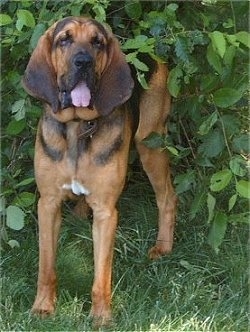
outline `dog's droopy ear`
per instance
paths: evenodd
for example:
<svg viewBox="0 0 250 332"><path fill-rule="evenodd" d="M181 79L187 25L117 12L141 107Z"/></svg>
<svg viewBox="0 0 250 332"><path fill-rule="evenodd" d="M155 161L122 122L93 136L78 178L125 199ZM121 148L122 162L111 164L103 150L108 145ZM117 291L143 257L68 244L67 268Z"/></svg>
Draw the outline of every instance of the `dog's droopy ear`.
<svg viewBox="0 0 250 332"><path fill-rule="evenodd" d="M59 107L58 90L56 79L56 74L54 68L52 64L51 56L52 42L52 38L54 26L46 31L44 35L40 37L37 45L32 54L24 74L22 81L23 86L28 93L34 97L43 101L49 104L54 112L58 112L57 111Z"/></svg>
<svg viewBox="0 0 250 332"><path fill-rule="evenodd" d="M129 66L126 62L125 57L120 48L119 42L116 38L112 37L109 43L108 48L108 58L108 62L106 67L100 79L99 85L96 96L95 95L94 105L100 115L106 115L112 112L115 107L121 105L129 99L131 95L134 86L134 82L132 78Z"/></svg>

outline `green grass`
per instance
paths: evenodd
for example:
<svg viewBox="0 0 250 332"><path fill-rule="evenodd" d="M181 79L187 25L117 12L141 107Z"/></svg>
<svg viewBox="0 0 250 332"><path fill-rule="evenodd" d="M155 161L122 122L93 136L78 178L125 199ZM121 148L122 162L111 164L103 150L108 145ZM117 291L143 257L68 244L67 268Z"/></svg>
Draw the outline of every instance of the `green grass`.
<svg viewBox="0 0 250 332"><path fill-rule="evenodd" d="M242 225L229 228L219 254L215 254L207 244L206 211L201 212L196 221L189 221L183 205L179 206L175 245L172 254L156 261L147 260L147 251L153 244L156 237L156 225L157 213L153 194L148 184L144 181L132 183L122 196L119 203L120 221L117 233L113 274L113 305L114 323L110 330L119 331L248 331L248 301L247 272L248 266L247 251L248 229ZM1 320L0 331L92 331L91 324L88 315L91 306L90 293L93 275L93 267L91 229L91 223L72 217L67 208L59 243L58 267L58 301L56 313L53 317L42 319L32 316L29 311L35 295L38 259L37 248L37 231L35 225L31 225L17 234L21 247L2 253L2 264Z"/></svg>

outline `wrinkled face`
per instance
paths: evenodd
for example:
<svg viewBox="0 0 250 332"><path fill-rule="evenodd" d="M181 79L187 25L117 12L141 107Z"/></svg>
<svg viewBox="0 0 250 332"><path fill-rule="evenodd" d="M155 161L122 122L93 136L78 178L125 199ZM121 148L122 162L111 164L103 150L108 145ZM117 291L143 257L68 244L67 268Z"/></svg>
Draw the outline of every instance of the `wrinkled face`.
<svg viewBox="0 0 250 332"><path fill-rule="evenodd" d="M104 70L108 60L108 42L109 38L108 34L102 25L93 20L84 18L66 18L58 23L53 31L52 58L52 63L57 76L57 82L59 90L59 98L62 109L72 106L81 107L87 107L91 108L97 88L97 83Z"/></svg>
<svg viewBox="0 0 250 332"><path fill-rule="evenodd" d="M130 98L134 84L125 56L122 52L118 41L111 31L96 21L88 18L80 17L68 17L56 23L47 30L40 38L37 45L30 58L23 77L22 83L25 89L30 95L46 103L54 115L69 110L74 113L77 109L78 118L80 113L83 120L85 110L95 110L98 114L103 116L109 114L117 107L123 104Z"/></svg>

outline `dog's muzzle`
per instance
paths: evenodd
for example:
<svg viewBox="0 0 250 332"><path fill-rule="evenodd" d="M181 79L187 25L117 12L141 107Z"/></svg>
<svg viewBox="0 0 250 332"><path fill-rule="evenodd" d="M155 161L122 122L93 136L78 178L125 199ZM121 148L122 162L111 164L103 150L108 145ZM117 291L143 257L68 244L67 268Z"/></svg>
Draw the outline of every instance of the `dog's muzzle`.
<svg viewBox="0 0 250 332"><path fill-rule="evenodd" d="M92 108L92 103L91 99L93 98L94 90L94 59L88 52L82 51L74 55L72 59L69 77L67 80L63 75L61 82L62 89L60 89L60 94L61 108L64 109L71 106L80 107L85 107Z"/></svg>

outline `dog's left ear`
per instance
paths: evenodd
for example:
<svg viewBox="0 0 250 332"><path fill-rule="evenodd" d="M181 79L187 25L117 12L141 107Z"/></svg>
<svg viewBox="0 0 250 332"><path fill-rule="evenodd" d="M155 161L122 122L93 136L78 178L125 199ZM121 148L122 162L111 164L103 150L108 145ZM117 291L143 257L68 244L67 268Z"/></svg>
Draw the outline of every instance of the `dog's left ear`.
<svg viewBox="0 0 250 332"><path fill-rule="evenodd" d="M47 103L51 106L53 111L55 112L59 109L58 89L56 81L56 76L54 68L52 64L51 56L52 40L52 34L54 30L54 26L46 31L44 35L40 37L37 45L32 54L24 74L22 81L23 86L28 93L34 97L43 101Z"/></svg>
<svg viewBox="0 0 250 332"><path fill-rule="evenodd" d="M94 105L96 109L100 115L107 115L111 113L115 107L121 105L127 101L130 97L134 86L134 82L132 78L129 66L125 60L125 56L122 52L118 41L116 38L112 37L108 46L109 47L108 52L108 63L100 79L99 85L96 96L94 101Z"/></svg>

